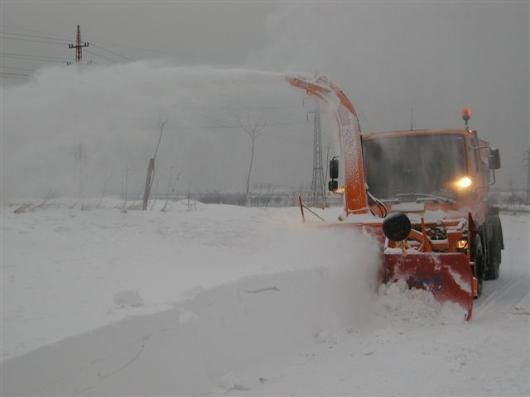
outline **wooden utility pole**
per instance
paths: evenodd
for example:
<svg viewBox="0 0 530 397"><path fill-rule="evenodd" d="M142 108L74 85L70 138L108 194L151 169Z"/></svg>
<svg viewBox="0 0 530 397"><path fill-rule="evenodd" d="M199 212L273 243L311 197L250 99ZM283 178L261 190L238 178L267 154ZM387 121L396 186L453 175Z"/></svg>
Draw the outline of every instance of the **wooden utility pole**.
<svg viewBox="0 0 530 397"><path fill-rule="evenodd" d="M525 156L526 164L526 205L530 205L530 145L526 151L526 158Z"/></svg>
<svg viewBox="0 0 530 397"><path fill-rule="evenodd" d="M167 122L167 119L160 124L159 129L159 135L158 140L155 151L153 155L149 160L147 171L146 181L145 185L142 207L143 211L147 210L147 207L151 192L152 185L154 180L155 168L155 161L160 145L163 133L164 126Z"/></svg>
<svg viewBox="0 0 530 397"><path fill-rule="evenodd" d="M82 60L82 48L88 47L90 45L89 42L86 42L82 43L81 38L80 25L77 25L76 40L75 44L70 44L67 46L71 49L75 49L76 51L75 59L76 63L80 63Z"/></svg>

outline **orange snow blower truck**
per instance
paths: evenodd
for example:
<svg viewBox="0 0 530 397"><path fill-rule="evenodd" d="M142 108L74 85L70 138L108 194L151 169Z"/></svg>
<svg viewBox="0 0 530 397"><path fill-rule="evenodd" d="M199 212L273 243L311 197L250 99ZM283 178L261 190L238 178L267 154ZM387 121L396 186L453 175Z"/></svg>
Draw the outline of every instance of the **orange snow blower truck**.
<svg viewBox="0 0 530 397"><path fill-rule="evenodd" d="M305 90L308 95L316 96L326 103L336 121L340 151L341 167L337 158L330 160L329 191L344 193L344 213L339 219L340 227L362 228L378 238L382 245L384 257L381 275L383 282L388 283L404 280L410 288L418 288L430 291L438 301L454 301L464 308L467 320L471 318L473 299L481 294L483 280L498 279L501 251L504 247L501 223L496 209L488 204L489 186L495 182L495 170L500 168L499 152L479 137L477 131L469 128L471 110L463 109L464 129L394 131L362 134L355 108L343 92L325 77L290 76L286 78L292 86ZM339 167L342 174L339 182Z"/></svg>

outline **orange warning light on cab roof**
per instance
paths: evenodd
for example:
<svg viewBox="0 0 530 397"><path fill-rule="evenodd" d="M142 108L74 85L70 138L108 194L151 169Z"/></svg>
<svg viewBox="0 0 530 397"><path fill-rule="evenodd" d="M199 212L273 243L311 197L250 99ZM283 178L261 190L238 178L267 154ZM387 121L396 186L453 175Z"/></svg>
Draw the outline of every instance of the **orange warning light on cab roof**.
<svg viewBox="0 0 530 397"><path fill-rule="evenodd" d="M470 120L472 113L471 109L469 108L463 108L462 111L462 118L465 122L466 121Z"/></svg>

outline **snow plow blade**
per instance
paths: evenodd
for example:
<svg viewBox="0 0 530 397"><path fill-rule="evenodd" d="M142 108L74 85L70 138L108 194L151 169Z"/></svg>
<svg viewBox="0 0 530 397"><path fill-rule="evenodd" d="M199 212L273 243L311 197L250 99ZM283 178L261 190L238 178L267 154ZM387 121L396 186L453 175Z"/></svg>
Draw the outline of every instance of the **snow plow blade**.
<svg viewBox="0 0 530 397"><path fill-rule="evenodd" d="M411 254L384 254L384 282L389 283L404 279L410 288L423 289L431 292L437 301L444 302L448 301L458 303L466 312L466 320L471 319L472 308L475 291L472 271L467 256L461 253L426 253Z"/></svg>

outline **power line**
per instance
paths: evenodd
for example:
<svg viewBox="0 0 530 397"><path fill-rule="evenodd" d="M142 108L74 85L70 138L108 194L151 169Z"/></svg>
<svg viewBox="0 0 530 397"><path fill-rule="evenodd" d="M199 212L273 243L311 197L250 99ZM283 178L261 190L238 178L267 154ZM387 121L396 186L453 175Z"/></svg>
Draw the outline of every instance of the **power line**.
<svg viewBox="0 0 530 397"><path fill-rule="evenodd" d="M36 34L21 33L4 27L0 32L0 40L11 40L44 44L48 44L54 46L65 46L67 41L62 38L55 37L45 34L36 35ZM3 58L17 60L27 62L52 63L63 63L65 58L48 55L41 55L32 53L10 52L2 52L0 54Z"/></svg>
<svg viewBox="0 0 530 397"><path fill-rule="evenodd" d="M93 48L94 47L109 53L117 57L127 60L134 60L133 58L126 56L120 54L114 51L108 49L99 45L93 44Z"/></svg>
<svg viewBox="0 0 530 397"><path fill-rule="evenodd" d="M57 43L66 44L69 40L56 34L27 28L17 27L14 32L11 28L7 29L7 27L0 25L0 28L4 28L5 30L0 31L0 34L10 35L8 36L47 41ZM112 42L106 41L97 41L98 47L121 58L129 60L135 60L135 59L117 52L108 48L111 47L130 49L138 51L148 52L160 55L171 55L165 51L149 48L145 48ZM27 31L39 34L21 33L16 31ZM95 46L92 42L90 46Z"/></svg>
<svg viewBox="0 0 530 397"><path fill-rule="evenodd" d="M36 59L25 59L15 58L12 60L17 61L22 61L24 62L24 66L29 65L32 67L38 68L41 65L48 65L52 64L54 65L65 64L67 63L63 61L65 60L59 61L42 60ZM0 58L2 56L1 52L0 54Z"/></svg>
<svg viewBox="0 0 530 397"><path fill-rule="evenodd" d="M129 49L148 52L155 53L162 55L169 55L167 52L160 50L149 48L141 47L118 43L106 41L96 41L101 49L103 44L108 50L108 47L113 47L120 48ZM14 34L37 38L44 38L56 41L60 41L64 43L69 40L66 38L61 38L57 35L53 36L50 36L50 33L33 29L25 28L16 28L16 30L28 31L30 32L39 33L39 35L35 35L24 33L17 33L13 32ZM129 58L131 57L126 56L116 53L116 55L122 57ZM92 41L91 44L93 46L95 45Z"/></svg>
<svg viewBox="0 0 530 397"><path fill-rule="evenodd" d="M56 45L66 45L66 43L62 41L60 43L58 42L47 40L29 38L15 37L11 37L10 35L6 35L4 32L0 32L0 38L10 40L16 40L30 42L49 44ZM113 51L101 46L97 46L93 44L91 46L103 51L104 51L116 57L127 60L134 60L133 58L123 55ZM93 52L91 54L98 56L111 62L114 62L114 59L107 57L109 56L99 55Z"/></svg>
<svg viewBox="0 0 530 397"><path fill-rule="evenodd" d="M47 60L61 61L64 59L63 58L51 56L44 55L26 54L17 53L5 52L0 52L1 57L12 58L30 59Z"/></svg>
<svg viewBox="0 0 530 397"><path fill-rule="evenodd" d="M526 156L525 158L527 170L526 168L526 205L530 205L530 145L526 151Z"/></svg>
<svg viewBox="0 0 530 397"><path fill-rule="evenodd" d="M105 56L99 54L91 50L86 50L86 53L93 56L100 58L106 61L107 62L113 62L115 61Z"/></svg>
<svg viewBox="0 0 530 397"><path fill-rule="evenodd" d="M37 36L34 37L30 36L26 37L25 35L21 35L13 33L5 32L0 32L0 37L5 40L16 40L30 42L43 43L61 45L65 45L66 41L61 40L61 41L47 39L45 38L41 38Z"/></svg>
<svg viewBox="0 0 530 397"><path fill-rule="evenodd" d="M27 33L9 32L10 33L32 37L46 38L52 40L56 40L64 42L67 42L69 39L63 37L61 38L53 32L52 35L54 36L50 36L50 32L46 32L34 29L27 28L23 27L16 27L15 30L32 32L34 33L38 33L38 35L30 34ZM158 52L164 54L168 54L163 51L122 44L112 42L106 41L97 41L97 42L106 46L127 48L139 50L144 51L154 52ZM2 26L0 24L0 29Z"/></svg>
<svg viewBox="0 0 530 397"><path fill-rule="evenodd" d="M106 41L96 41L99 43L103 44L108 47L126 48L134 50L148 52L155 53L161 55L166 55L164 56L170 55L170 54L161 50L146 48L117 43L109 42L105 40Z"/></svg>
<svg viewBox="0 0 530 397"><path fill-rule="evenodd" d="M21 33L14 31L10 28L4 27L0 25L2 32L15 35L27 37L31 37L51 40L56 41L66 42L69 40L65 37L61 37L52 33L52 35L48 32L41 31L33 29L17 27L13 29L20 31L28 31L32 33ZM38 33L39 34L31 34L33 33Z"/></svg>

